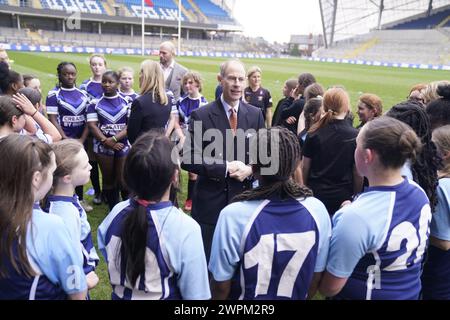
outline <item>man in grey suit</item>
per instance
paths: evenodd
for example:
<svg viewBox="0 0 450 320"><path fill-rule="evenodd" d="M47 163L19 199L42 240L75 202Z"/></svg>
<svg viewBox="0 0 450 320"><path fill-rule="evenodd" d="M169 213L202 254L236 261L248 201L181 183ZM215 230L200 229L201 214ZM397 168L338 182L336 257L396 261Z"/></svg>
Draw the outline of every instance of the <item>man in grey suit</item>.
<svg viewBox="0 0 450 320"><path fill-rule="evenodd" d="M178 101L181 95L182 89L182 79L184 75L188 70L183 66L174 61L175 51L175 47L173 43L169 41L167 41L162 43L161 42L159 54L160 60L160 64L164 74L164 77L166 90L170 90L174 95L175 101Z"/></svg>

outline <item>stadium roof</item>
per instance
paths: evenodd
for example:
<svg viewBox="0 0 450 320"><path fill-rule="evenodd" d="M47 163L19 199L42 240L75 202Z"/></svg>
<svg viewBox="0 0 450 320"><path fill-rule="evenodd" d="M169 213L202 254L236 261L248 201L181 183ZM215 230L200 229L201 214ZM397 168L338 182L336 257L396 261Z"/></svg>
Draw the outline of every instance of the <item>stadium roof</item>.
<svg viewBox="0 0 450 320"><path fill-rule="evenodd" d="M322 18L323 31L326 44L331 45L335 41L366 33L373 29L380 29L384 25L394 21L401 20L419 14L424 13L428 14L440 8L448 6L450 0L319 0Z"/></svg>

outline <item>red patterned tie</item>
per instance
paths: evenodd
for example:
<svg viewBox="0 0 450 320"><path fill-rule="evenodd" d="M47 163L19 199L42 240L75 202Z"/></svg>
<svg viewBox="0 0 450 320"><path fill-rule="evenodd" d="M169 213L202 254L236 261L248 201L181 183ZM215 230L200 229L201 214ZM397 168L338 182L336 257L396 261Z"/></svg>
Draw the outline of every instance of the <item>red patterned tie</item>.
<svg viewBox="0 0 450 320"><path fill-rule="evenodd" d="M230 114L229 123L230 121L230 127L232 130L234 135L236 134L237 124L237 117L236 112L234 108L230 108L229 110Z"/></svg>

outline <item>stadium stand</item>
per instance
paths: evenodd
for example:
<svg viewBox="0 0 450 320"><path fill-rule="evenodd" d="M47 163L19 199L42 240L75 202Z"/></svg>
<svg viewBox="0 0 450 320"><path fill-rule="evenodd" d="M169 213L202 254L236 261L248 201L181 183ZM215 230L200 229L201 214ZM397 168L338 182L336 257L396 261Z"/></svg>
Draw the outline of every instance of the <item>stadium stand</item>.
<svg viewBox="0 0 450 320"><path fill-rule="evenodd" d="M450 64L450 37L443 32L436 30L425 30L379 30L373 31L368 34L341 41L334 46L327 49L321 48L314 53L314 56L324 58L350 59L400 63L441 64Z"/></svg>
<svg viewBox="0 0 450 320"><path fill-rule="evenodd" d="M178 20L178 7L173 1L163 0L153 0L154 7L145 6L144 9L145 14L143 15L147 18L156 18L168 20ZM136 17L141 17L141 0L128 0L124 1L117 1L117 3L127 6L132 15ZM182 13L182 22L187 20L186 16Z"/></svg>
<svg viewBox="0 0 450 320"><path fill-rule="evenodd" d="M436 65L450 65L450 5L446 5L430 11L426 10L414 15L401 18L379 26L380 30L376 29L364 34L337 41L327 48L321 48L313 53L313 57L329 59L339 59L380 62L413 64Z"/></svg>
<svg viewBox="0 0 450 320"><path fill-rule="evenodd" d="M141 0L0 0L0 43L21 46L34 46L38 45L49 46L67 46L105 48L121 48L136 49L141 48L141 17L142 11ZM223 9L218 5L209 0L182 0L182 51L209 52L221 52L274 53L269 47L242 37L234 37L233 32L240 32L243 28L231 17L231 11L227 8ZM152 0L153 6L145 5L144 12L146 27L145 49L157 50L161 41L177 39L178 0ZM79 18L72 16L74 12L80 14Z"/></svg>
<svg viewBox="0 0 450 320"><path fill-rule="evenodd" d="M64 11L75 12L79 12L95 14L107 14L100 0L80 0L76 1L64 0L42 0L40 1L42 9L47 9Z"/></svg>
<svg viewBox="0 0 450 320"><path fill-rule="evenodd" d="M417 29L430 29L438 27L450 27L450 7L442 11L434 13L427 17L427 16L416 18L412 18L408 19L409 21L400 22L386 29L398 30Z"/></svg>
<svg viewBox="0 0 450 320"><path fill-rule="evenodd" d="M230 18L225 10L224 10L218 6L207 0L195 0L196 4L197 3L198 7L202 8L203 13L208 17L211 19L224 20L229 22Z"/></svg>

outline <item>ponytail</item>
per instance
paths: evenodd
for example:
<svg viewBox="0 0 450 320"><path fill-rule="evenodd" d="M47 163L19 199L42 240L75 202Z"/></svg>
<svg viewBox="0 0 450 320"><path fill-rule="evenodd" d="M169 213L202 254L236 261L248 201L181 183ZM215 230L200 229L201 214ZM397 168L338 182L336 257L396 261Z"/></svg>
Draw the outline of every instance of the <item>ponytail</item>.
<svg viewBox="0 0 450 320"><path fill-rule="evenodd" d="M313 133L323 127L327 126L331 121L334 117L334 113L333 110L329 109L321 118L321 119L314 124L309 130L308 133Z"/></svg>
<svg viewBox="0 0 450 320"><path fill-rule="evenodd" d="M323 99L323 107L325 114L308 132L313 133L323 127L327 126L336 116L340 114L347 113L349 109L350 103L350 99L348 93L344 89L337 87L333 87L325 92Z"/></svg>
<svg viewBox="0 0 450 320"><path fill-rule="evenodd" d="M148 226L146 207L138 204L136 208L128 214L124 220L122 230L122 235L133 235L131 236L126 236L122 237L122 244L120 248L120 253L121 259L116 260L126 265L120 266L116 265L117 269L122 269L126 270L126 277L133 287L134 287L139 276L145 272L145 257L147 240Z"/></svg>

